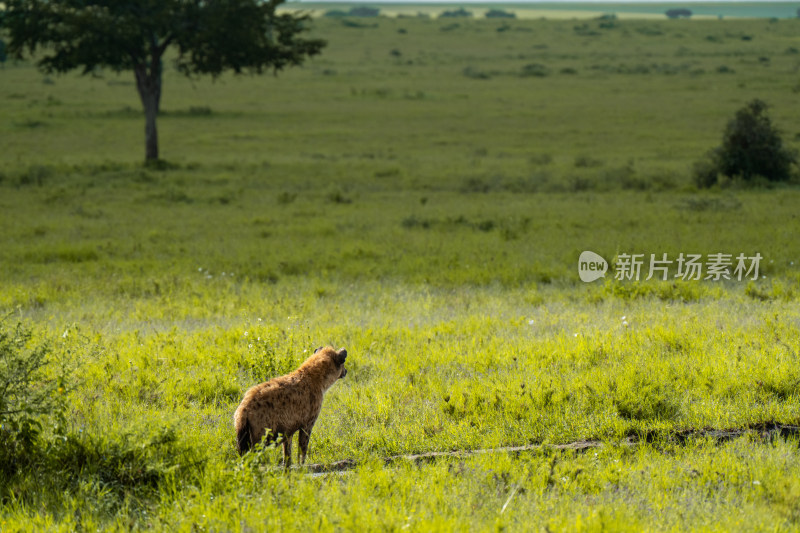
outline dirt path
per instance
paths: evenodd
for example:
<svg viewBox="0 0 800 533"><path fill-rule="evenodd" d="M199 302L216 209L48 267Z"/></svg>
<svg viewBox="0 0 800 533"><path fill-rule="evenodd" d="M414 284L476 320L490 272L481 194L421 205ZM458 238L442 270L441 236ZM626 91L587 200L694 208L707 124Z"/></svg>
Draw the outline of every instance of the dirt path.
<svg viewBox="0 0 800 533"><path fill-rule="evenodd" d="M745 428L720 430L711 428L681 430L668 434L654 432L627 438L618 442L612 442L596 440L577 441L563 444L535 444L484 449L440 452L430 452L418 454L388 456L382 459L387 466L403 462L418 464L434 462L440 459L448 459L498 453L522 453L546 449L553 450L572 450L581 451L609 446L634 446L644 442L676 442L681 443L694 438L709 438L722 442L748 435L752 435L767 441L775 438L792 436L800 434L800 426L769 422L767 423L755 424ZM304 467L308 472L316 474L348 471L358 466L358 462L350 459L324 464L309 464Z"/></svg>

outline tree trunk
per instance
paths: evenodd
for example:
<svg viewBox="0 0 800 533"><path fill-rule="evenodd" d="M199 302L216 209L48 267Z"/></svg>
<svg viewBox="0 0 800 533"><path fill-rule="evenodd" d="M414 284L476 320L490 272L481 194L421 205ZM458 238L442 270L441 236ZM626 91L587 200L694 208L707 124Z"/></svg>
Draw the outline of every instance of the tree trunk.
<svg viewBox="0 0 800 533"><path fill-rule="evenodd" d="M145 65L140 65L135 68L135 73L138 91L143 107L145 115L145 143L146 153L145 162L153 162L159 159L158 139L156 121L159 111L161 88L160 60L158 64L148 70Z"/></svg>

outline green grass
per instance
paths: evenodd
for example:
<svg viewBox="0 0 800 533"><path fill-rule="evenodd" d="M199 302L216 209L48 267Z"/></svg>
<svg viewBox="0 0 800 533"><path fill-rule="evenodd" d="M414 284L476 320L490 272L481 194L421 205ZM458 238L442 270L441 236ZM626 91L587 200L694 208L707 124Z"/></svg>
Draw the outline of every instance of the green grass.
<svg viewBox="0 0 800 533"><path fill-rule="evenodd" d="M331 43L320 58L278 77L188 80L168 70L159 126L165 169L142 167L143 124L130 74L46 78L25 61L4 66L0 91L0 327L22 322L55 363L75 366L66 394L65 427L45 417L41 442L0 481L0 529L333 530L781 530L798 529L798 437L762 438L758 431L724 443L685 431L800 424L798 188L694 190L690 165L720 141L725 121L754 96L766 100L788 146L797 147L796 65L800 43L797 21L456 21L377 19L375 28L354 28L320 18L313 29ZM330 390L311 440L309 462L357 461L354 471L316 476L279 469L280 451L236 456L231 415L248 386L294 368L316 345L347 346L349 375ZM739 253L763 255L759 280L636 282L607 279L584 285L578 278L577 260L585 249L612 260L619 254ZM598 440L604 446L581 452L548 449L383 465L389 455Z"/></svg>

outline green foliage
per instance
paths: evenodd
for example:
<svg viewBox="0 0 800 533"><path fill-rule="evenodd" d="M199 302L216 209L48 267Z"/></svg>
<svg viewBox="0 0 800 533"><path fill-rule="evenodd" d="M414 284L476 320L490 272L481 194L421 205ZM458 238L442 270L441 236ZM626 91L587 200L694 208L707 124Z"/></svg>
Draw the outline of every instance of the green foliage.
<svg viewBox="0 0 800 533"><path fill-rule="evenodd" d="M439 14L438 18L470 18L474 15L471 11L466 10L462 7L458 9L454 10L446 10Z"/></svg>
<svg viewBox="0 0 800 533"><path fill-rule="evenodd" d="M160 488L196 483L202 476L205 460L197 448L188 446L179 440L177 430L173 427L160 426L134 432L129 430L95 435L84 433L72 434L50 449L48 460L53 463L45 466L59 472L60 481L68 487L78 479L80 483L102 488L103 492L110 492L120 505L129 497L143 499L155 496Z"/></svg>
<svg viewBox="0 0 800 533"><path fill-rule="evenodd" d="M496 18L502 18L506 19L510 18L513 19L517 17L515 13L493 8L488 10L485 14L485 18L489 19Z"/></svg>
<svg viewBox="0 0 800 533"><path fill-rule="evenodd" d="M708 154L705 159L695 164L694 171L695 183L700 187L707 187L718 183L718 175L741 179L747 182L753 182L760 178L770 181L785 181L790 178L792 166L797 163L797 150L785 147L779 133L766 113L767 106L763 101L756 99L737 112L735 118L728 123L724 131L722 145Z"/></svg>
<svg viewBox="0 0 800 533"><path fill-rule="evenodd" d="M692 11L688 9L684 8L674 8L672 9L668 9L665 13L666 16L671 19L688 18L692 17Z"/></svg>
<svg viewBox="0 0 800 533"><path fill-rule="evenodd" d="M351 8L348 12L348 16L363 17L377 17L380 13L380 9L372 7L366 6L358 6Z"/></svg>
<svg viewBox="0 0 800 533"><path fill-rule="evenodd" d="M159 160L156 120L160 107L163 73L163 57L169 47L177 49L176 68L187 76L207 74L217 77L225 71L261 73L269 70L277 72L289 66L300 65L308 57L318 54L326 43L319 39L303 39L299 36L306 31L308 16L275 12L281 1L229 0L205 3L144 0L125 2L102 0L83 1L65 0L42 2L31 0L11 0L5 4L6 23L10 37L9 50L20 59L25 51L37 57L37 65L46 72L66 72L80 68L85 75L107 67L116 72L133 71L146 118L146 161Z"/></svg>
<svg viewBox="0 0 800 533"><path fill-rule="evenodd" d="M32 332L19 324L12 328L0 321L0 471L8 477L27 464L39 441L44 419L63 425L67 382L65 373L53 371L54 362L50 360L51 350L47 344L34 344Z"/></svg>
<svg viewBox="0 0 800 533"><path fill-rule="evenodd" d="M317 39L305 40L297 37L304 29L305 17L288 14L275 14L279 1L259 3L248 0L234 0L198 5L177 1L159 1L143 0L125 3L103 1L81 2L77 5L70 0L45 3L14 0L6 3L6 23L11 37L10 50L18 56L26 49L32 53L41 47L48 51L37 62L47 72L64 72L78 68L89 74L98 67L107 67L116 71L136 69L146 62L152 65L158 64L166 48L173 45L178 49L177 67L186 74L211 74L217 76L227 69L239 72L251 69L258 72L268 69L279 70L287 66L299 64L306 56L318 53L325 43Z"/></svg>

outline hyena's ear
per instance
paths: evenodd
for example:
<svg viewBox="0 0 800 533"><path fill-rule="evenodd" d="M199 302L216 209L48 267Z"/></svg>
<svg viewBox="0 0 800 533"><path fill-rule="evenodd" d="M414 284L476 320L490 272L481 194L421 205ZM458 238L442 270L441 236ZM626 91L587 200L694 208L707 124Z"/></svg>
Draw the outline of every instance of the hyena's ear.
<svg viewBox="0 0 800 533"><path fill-rule="evenodd" d="M338 351L334 357L335 362L339 365L343 365L345 361L347 356L347 352L346 349L342 349Z"/></svg>
<svg viewBox="0 0 800 533"><path fill-rule="evenodd" d="M319 347L314 350L314 354L315 354L320 351L323 347L321 346Z"/></svg>

